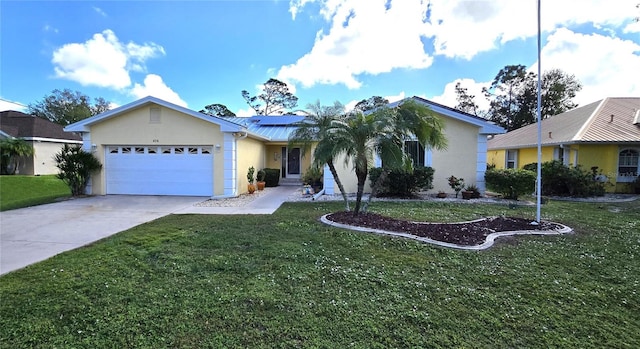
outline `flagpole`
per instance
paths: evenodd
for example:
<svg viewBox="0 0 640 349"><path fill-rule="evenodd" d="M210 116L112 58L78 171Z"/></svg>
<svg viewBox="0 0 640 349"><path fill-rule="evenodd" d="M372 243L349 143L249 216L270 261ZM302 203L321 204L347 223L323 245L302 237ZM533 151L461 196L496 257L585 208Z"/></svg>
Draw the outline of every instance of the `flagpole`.
<svg viewBox="0 0 640 349"><path fill-rule="evenodd" d="M541 0L537 0L537 58L538 62L537 67L538 71L537 86L537 156L538 154L537 163L537 175L536 198L536 221L539 225L541 221L541 194L542 182L541 178L542 154L541 140L542 136L541 117L541 43Z"/></svg>

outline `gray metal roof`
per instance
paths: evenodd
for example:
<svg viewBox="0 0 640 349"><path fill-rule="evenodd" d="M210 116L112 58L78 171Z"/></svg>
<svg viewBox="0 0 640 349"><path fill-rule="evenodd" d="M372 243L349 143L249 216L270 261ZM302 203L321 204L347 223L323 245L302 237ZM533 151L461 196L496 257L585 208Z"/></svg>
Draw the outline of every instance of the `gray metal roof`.
<svg viewBox="0 0 640 349"><path fill-rule="evenodd" d="M618 97L614 98L607 98L548 118L541 121L542 133L542 145L552 145L578 143L631 143L640 142L640 125L635 125L633 121L636 111L640 109L640 97ZM488 141L488 149L509 149L533 147L537 146L537 124L533 124L496 136Z"/></svg>

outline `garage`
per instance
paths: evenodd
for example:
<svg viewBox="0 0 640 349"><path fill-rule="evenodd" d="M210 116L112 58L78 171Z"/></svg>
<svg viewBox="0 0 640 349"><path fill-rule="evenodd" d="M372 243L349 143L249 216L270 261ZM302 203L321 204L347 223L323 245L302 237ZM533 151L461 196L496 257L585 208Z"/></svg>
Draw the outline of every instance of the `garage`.
<svg viewBox="0 0 640 349"><path fill-rule="evenodd" d="M106 194L154 195L207 196L213 196L213 146L192 146L172 145L158 146L122 145L112 145L104 147L106 151L105 158Z"/></svg>

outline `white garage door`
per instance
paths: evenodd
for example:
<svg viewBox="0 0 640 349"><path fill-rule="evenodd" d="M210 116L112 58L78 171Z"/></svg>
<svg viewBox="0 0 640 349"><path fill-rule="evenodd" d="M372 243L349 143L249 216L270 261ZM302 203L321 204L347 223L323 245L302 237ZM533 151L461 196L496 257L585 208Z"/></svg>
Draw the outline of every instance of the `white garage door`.
<svg viewBox="0 0 640 349"><path fill-rule="evenodd" d="M162 195L213 196L213 161L212 146L107 146L105 167L106 175L106 188L107 194Z"/></svg>

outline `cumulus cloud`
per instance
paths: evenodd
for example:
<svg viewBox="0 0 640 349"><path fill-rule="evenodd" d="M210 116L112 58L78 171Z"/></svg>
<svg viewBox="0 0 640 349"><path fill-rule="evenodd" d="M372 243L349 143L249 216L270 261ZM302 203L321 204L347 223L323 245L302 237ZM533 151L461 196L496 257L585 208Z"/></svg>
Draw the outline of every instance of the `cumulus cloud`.
<svg viewBox="0 0 640 349"><path fill-rule="evenodd" d="M150 74L145 77L143 84L135 83L130 93L137 98L142 98L148 96L152 96L175 104L183 107L187 107L187 103L183 100L182 100L178 94L166 85L160 76L154 74Z"/></svg>
<svg viewBox="0 0 640 349"><path fill-rule="evenodd" d="M365 1L326 1L321 12L324 18L331 22L330 29L326 33L322 30L317 32L313 48L295 63L281 67L277 75L278 79L301 83L305 87L310 87L318 83L329 84L343 84L349 88L356 89L362 85L357 76L364 73L373 75L389 72L393 69L402 68L426 68L432 64L432 57L424 51L424 45L422 41L422 21L424 17L424 6L418 2L410 1L397 1L388 9L384 0ZM295 8L296 14L299 7L311 1L298 1Z"/></svg>
<svg viewBox="0 0 640 349"><path fill-rule="evenodd" d="M145 71L144 62L150 58L165 54L164 49L160 46L154 43L137 44L132 42L125 44L121 43L112 30L106 30L101 33L94 34L92 38L83 43L72 43L66 44L54 51L52 60L56 77L66 79L77 82L84 86L94 86L123 89L131 85L130 71Z"/></svg>
<svg viewBox="0 0 640 349"><path fill-rule="evenodd" d="M583 88L576 97L576 101L580 104L586 104L607 97L634 96L640 95L640 82L637 78L640 65L640 43L613 37L596 34L580 34L567 29L559 29L547 38L547 42L542 51L542 70L546 71L554 68L558 68L575 75L578 80L582 82Z"/></svg>
<svg viewBox="0 0 640 349"><path fill-rule="evenodd" d="M462 88L466 88L469 95L475 96L474 99L480 110L487 110L489 107L489 103L484 96L482 92L482 88L491 86L491 81L487 82L477 82L473 79L466 78L462 79L457 79L445 85L443 93L440 95L431 97L430 99L437 103L453 108L457 105L455 86L459 81Z"/></svg>
<svg viewBox="0 0 640 349"><path fill-rule="evenodd" d="M400 68L411 69L423 69L431 66L434 56L470 60L480 53L497 49L507 42L533 37L537 34L537 0L485 0L434 0L428 1L410 0L290 0L290 11L294 20L300 16L304 7L312 3L320 6L319 15L329 23L329 29L318 31L312 49L294 63L280 67L278 78L301 83L305 87L321 84L342 84L355 90L362 85L358 77L363 74L376 75ZM637 0L619 0L614 7L608 0L583 0L579 4L572 0L557 0L542 3L542 30L547 32L573 25L590 25L605 30L609 27L624 28L624 33L640 32L640 25L634 22L631 13L635 12Z"/></svg>

